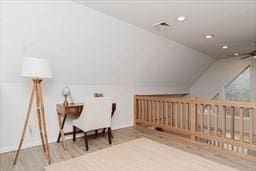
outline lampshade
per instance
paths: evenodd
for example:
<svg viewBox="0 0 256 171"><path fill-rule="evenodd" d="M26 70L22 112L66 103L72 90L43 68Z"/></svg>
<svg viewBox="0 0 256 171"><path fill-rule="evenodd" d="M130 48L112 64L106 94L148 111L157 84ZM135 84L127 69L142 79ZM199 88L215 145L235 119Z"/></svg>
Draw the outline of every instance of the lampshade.
<svg viewBox="0 0 256 171"><path fill-rule="evenodd" d="M28 77L36 79L49 78L53 77L52 76L52 73L50 64L49 60L40 58L24 58L24 61L22 69L22 74L20 74L24 77Z"/></svg>

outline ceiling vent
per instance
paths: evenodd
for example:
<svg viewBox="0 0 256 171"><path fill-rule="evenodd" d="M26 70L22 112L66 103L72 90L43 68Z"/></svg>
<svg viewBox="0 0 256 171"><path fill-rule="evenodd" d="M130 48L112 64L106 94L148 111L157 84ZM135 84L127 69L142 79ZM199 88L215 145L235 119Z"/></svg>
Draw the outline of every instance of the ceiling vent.
<svg viewBox="0 0 256 171"><path fill-rule="evenodd" d="M166 21L161 21L161 22L153 24L152 27L154 28L163 29L161 28L165 29L170 27L169 23L165 22Z"/></svg>

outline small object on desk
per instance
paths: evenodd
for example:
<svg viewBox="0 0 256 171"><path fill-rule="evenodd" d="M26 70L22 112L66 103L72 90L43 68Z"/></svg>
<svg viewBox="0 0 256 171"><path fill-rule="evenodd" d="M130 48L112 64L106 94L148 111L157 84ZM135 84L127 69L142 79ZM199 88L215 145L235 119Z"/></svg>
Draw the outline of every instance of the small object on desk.
<svg viewBox="0 0 256 171"><path fill-rule="evenodd" d="M70 90L67 86L65 87L64 87L62 91L62 95L63 95L65 99L63 103L63 105L68 105L69 104L67 100L67 98L70 94Z"/></svg>
<svg viewBox="0 0 256 171"><path fill-rule="evenodd" d="M103 97L103 93L100 93L96 92L95 94L94 92L94 97Z"/></svg>

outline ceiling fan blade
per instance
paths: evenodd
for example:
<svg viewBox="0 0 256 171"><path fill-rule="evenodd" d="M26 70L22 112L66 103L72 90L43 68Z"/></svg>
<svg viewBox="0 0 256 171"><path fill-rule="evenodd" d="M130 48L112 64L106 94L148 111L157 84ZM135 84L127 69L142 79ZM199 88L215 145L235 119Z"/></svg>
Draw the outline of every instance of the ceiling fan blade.
<svg viewBox="0 0 256 171"><path fill-rule="evenodd" d="M234 55L228 55L228 57L242 57L252 55L252 53L242 53L244 54Z"/></svg>
<svg viewBox="0 0 256 171"><path fill-rule="evenodd" d="M253 53L242 53L237 56L240 56L251 55Z"/></svg>
<svg viewBox="0 0 256 171"><path fill-rule="evenodd" d="M245 56L241 58L241 60L245 59L252 56L253 55L247 55L249 56Z"/></svg>

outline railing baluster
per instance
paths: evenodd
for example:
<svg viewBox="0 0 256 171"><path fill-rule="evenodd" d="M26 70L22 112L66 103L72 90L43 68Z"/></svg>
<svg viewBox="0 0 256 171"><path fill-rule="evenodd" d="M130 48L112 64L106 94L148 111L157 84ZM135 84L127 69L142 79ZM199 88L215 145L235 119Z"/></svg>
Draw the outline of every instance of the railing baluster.
<svg viewBox="0 0 256 171"><path fill-rule="evenodd" d="M204 133L204 105L200 104L201 114L201 120L200 125L201 129L201 133Z"/></svg>
<svg viewBox="0 0 256 171"><path fill-rule="evenodd" d="M158 103L158 116L157 114L158 118L158 124L162 123L161 122L161 101L158 101L157 105Z"/></svg>
<svg viewBox="0 0 256 171"><path fill-rule="evenodd" d="M234 130L235 119L234 114L235 116L235 108L233 107L231 107L231 120L230 121L231 123L230 128L231 126L230 132L232 141L233 139L234 141L235 128Z"/></svg>
<svg viewBox="0 0 256 171"><path fill-rule="evenodd" d="M134 96L134 122L133 120L134 124L135 125L136 125L136 121L138 118L138 103L137 96Z"/></svg>
<svg viewBox="0 0 256 171"><path fill-rule="evenodd" d="M144 118L147 123L148 119L148 113L147 100L145 98L144 103L145 111L144 109L145 114L144 112Z"/></svg>
<svg viewBox="0 0 256 171"><path fill-rule="evenodd" d="M187 107L187 103L184 103L184 116L185 124L184 122L185 129L188 129L188 116Z"/></svg>
<svg viewBox="0 0 256 171"><path fill-rule="evenodd" d="M212 107L213 106L209 105L207 107L207 114L208 112L207 116L208 115L207 119L207 123L208 127L207 126L208 130L208 134L210 135L211 129L211 119Z"/></svg>
<svg viewBox="0 0 256 171"><path fill-rule="evenodd" d="M138 119L140 120L141 111L141 107L140 100L138 100Z"/></svg>
<svg viewBox="0 0 256 171"><path fill-rule="evenodd" d="M183 103L180 103L180 128L183 129Z"/></svg>
<svg viewBox="0 0 256 171"><path fill-rule="evenodd" d="M161 124L164 125L164 119L165 117L164 112L165 110L164 105L164 101L161 101L161 115L162 119L161 122L162 120Z"/></svg>
<svg viewBox="0 0 256 171"><path fill-rule="evenodd" d="M175 116L175 128L178 128L178 103L175 102L175 114L174 112Z"/></svg>
<svg viewBox="0 0 256 171"><path fill-rule="evenodd" d="M223 106L218 104L218 115L220 119L220 123L219 123L220 127L220 131L224 130L222 128L222 126L223 126L221 122L221 119L223 116L222 117L223 113ZM219 120L217 121L219 122ZM222 132L221 131L221 133L222 133Z"/></svg>
<svg viewBox="0 0 256 171"><path fill-rule="evenodd" d="M221 112L222 110L222 134L223 138L226 138L226 115L227 107L226 106L224 107L223 105Z"/></svg>
<svg viewBox="0 0 256 171"><path fill-rule="evenodd" d="M169 124L169 110L168 112L169 109L168 102L164 102L165 104L165 123L167 127Z"/></svg>
<svg viewBox="0 0 256 171"><path fill-rule="evenodd" d="M250 135L250 144L251 144L255 143L253 142L254 140L254 136L253 138L254 132L254 118L253 113L254 113L252 109L249 109L249 115L250 121L249 125L250 125L249 129Z"/></svg>
<svg viewBox="0 0 256 171"><path fill-rule="evenodd" d="M144 121L145 109L144 104L144 100L141 100L141 104L142 112L141 120Z"/></svg>
<svg viewBox="0 0 256 171"><path fill-rule="evenodd" d="M158 101L158 118L159 122L157 123L161 124L162 120L161 115L161 101Z"/></svg>
<svg viewBox="0 0 256 171"><path fill-rule="evenodd" d="M190 103L187 103L187 130L191 129L190 128L190 113L191 115L190 110Z"/></svg>
<svg viewBox="0 0 256 171"><path fill-rule="evenodd" d="M141 120L141 116L140 118L141 112L141 103L140 105L141 101L142 100L138 100L138 119Z"/></svg>
<svg viewBox="0 0 256 171"><path fill-rule="evenodd" d="M157 120L157 114L156 101L153 101L153 123L155 124Z"/></svg>
<svg viewBox="0 0 256 171"><path fill-rule="evenodd" d="M147 111L147 122L151 121L150 120L149 115L150 117L150 107L149 106L150 100L148 100L146 101Z"/></svg>
<svg viewBox="0 0 256 171"><path fill-rule="evenodd" d="M159 123L158 122L158 101L155 101L155 124Z"/></svg>
<svg viewBox="0 0 256 171"><path fill-rule="evenodd" d="M151 116L152 114L152 109L151 100L148 100L148 120L151 124L152 120Z"/></svg>
<svg viewBox="0 0 256 171"><path fill-rule="evenodd" d="M143 100L140 100L141 112L140 120L143 121Z"/></svg>
<svg viewBox="0 0 256 171"><path fill-rule="evenodd" d="M159 105L159 101L157 101L156 104L156 108L157 120L157 124L161 123L160 122L159 112L160 113L159 107L160 109Z"/></svg>
<svg viewBox="0 0 256 171"><path fill-rule="evenodd" d="M243 135L244 125L244 121L243 112L243 108L239 108L240 120L240 142L244 143L243 142L244 134Z"/></svg>
<svg viewBox="0 0 256 171"><path fill-rule="evenodd" d="M144 113L144 119L147 123L148 119L148 114L147 110L148 110L147 104L147 100L145 98L144 103L144 108L145 106Z"/></svg>
<svg viewBox="0 0 256 171"><path fill-rule="evenodd" d="M170 126L173 127L173 103L172 102L168 105L170 105L170 111L169 109L170 113Z"/></svg>
<svg viewBox="0 0 256 171"><path fill-rule="evenodd" d="M147 119L146 119L148 123L149 121L149 114L150 116L149 111L150 113L149 104L149 100L146 100L146 113Z"/></svg>
<svg viewBox="0 0 256 171"><path fill-rule="evenodd" d="M162 104L160 100L158 103L158 108L159 106L158 111L159 109L159 116L158 114L159 118L159 124L163 123L162 122Z"/></svg>
<svg viewBox="0 0 256 171"><path fill-rule="evenodd" d="M213 111L215 111L213 116L214 118L214 124L215 136L218 136L218 109L219 111L218 106L217 107L215 104L214 109L217 109Z"/></svg>
<svg viewBox="0 0 256 171"><path fill-rule="evenodd" d="M163 108L163 125L166 125L166 107L165 103L167 102L163 101L162 103L164 104L162 104L163 106L162 110Z"/></svg>
<svg viewBox="0 0 256 171"><path fill-rule="evenodd" d="M164 101L161 101L160 103L161 109L160 107L161 111L160 109L161 113L161 123L163 126L164 122Z"/></svg>
<svg viewBox="0 0 256 171"><path fill-rule="evenodd" d="M154 104L153 100L150 100L151 113L150 111L151 115L150 114L151 121L149 122L154 123Z"/></svg>
<svg viewBox="0 0 256 171"><path fill-rule="evenodd" d="M191 108L190 106L191 112L191 133L192 133L191 137L191 141L195 141L196 140L196 136L192 134L196 133L196 111L197 107L196 106L195 99L192 99L191 104Z"/></svg>

